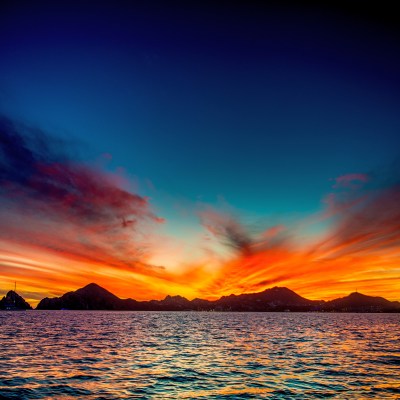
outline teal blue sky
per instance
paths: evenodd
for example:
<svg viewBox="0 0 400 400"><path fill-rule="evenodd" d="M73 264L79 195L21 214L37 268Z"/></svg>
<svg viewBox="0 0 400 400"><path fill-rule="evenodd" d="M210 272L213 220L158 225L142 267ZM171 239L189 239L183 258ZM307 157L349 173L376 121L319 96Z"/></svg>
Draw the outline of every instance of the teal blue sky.
<svg viewBox="0 0 400 400"><path fill-rule="evenodd" d="M399 77L400 63L398 33L388 13L353 12L328 6L321 8L288 4L268 7L246 6L187 5L151 3L147 6L131 6L115 3L73 5L66 2L28 4L10 2L3 6L1 21L0 106L3 113L15 119L37 126L78 144L78 157L87 162L103 162L110 171L122 166L127 177L139 185L133 189L151 197L151 202L159 214L167 219L169 230L183 232L196 223L195 204L212 204L250 217L282 219L311 214L321 209L322 200L332 189L336 177L352 173L368 173L398 157L400 117ZM107 163L104 154L112 155Z"/></svg>

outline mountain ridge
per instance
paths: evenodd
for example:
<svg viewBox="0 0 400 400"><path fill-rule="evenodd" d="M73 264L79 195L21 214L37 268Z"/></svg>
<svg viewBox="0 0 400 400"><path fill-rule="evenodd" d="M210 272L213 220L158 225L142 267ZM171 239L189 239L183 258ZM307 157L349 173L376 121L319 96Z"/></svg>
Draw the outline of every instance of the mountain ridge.
<svg viewBox="0 0 400 400"><path fill-rule="evenodd" d="M10 290L0 301L0 310L27 310L32 309L32 308L29 303L26 302L25 299L12 290Z"/></svg>
<svg viewBox="0 0 400 400"><path fill-rule="evenodd" d="M370 296L355 292L347 296L329 301L319 300L310 300L303 297L285 287L273 287L257 293L247 293L238 295L232 294L213 301L202 299L189 300L184 297L167 295L163 300L138 301L130 298L122 299L93 282L83 287L55 298L43 298L35 309L42 310L51 310L70 309L77 310L164 311L287 311L314 311L337 312L400 312L400 302L387 300L382 297Z"/></svg>

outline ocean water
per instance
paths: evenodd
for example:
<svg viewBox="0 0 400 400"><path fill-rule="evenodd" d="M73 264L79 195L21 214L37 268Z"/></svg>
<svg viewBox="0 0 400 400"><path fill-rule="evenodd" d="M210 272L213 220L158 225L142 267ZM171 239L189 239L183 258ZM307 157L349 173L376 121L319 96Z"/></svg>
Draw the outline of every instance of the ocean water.
<svg viewBox="0 0 400 400"><path fill-rule="evenodd" d="M0 312L0 399L64 399L74 398L97 399L308 399L318 398L361 399L367 398L386 399L400 399L400 314L260 313L174 312L124 312L29 311L25 312Z"/></svg>

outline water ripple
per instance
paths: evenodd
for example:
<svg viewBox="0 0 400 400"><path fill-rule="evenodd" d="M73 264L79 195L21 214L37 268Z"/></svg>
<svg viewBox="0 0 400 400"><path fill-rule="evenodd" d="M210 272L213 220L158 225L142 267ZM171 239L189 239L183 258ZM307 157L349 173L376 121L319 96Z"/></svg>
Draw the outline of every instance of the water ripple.
<svg viewBox="0 0 400 400"><path fill-rule="evenodd" d="M68 399L73 398L106 399L279 399L359 398L400 399L400 314L340 314L288 313L104 312L54 311L30 311L25 313L0 312L0 344L1 348L0 383L0 399Z"/></svg>

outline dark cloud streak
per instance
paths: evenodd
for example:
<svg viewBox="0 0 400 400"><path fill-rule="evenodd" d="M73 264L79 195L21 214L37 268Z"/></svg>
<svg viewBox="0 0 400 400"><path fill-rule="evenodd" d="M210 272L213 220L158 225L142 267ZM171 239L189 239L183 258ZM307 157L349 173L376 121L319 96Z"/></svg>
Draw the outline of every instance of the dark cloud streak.
<svg viewBox="0 0 400 400"><path fill-rule="evenodd" d="M151 212L147 199L121 187L119 176L74 159L66 150L68 145L42 131L19 124L3 116L0 120L0 214L0 238L42 247L71 257L86 258L92 261L101 261L124 268L140 270L147 268L143 259L147 247L142 238L148 224L160 222L159 218Z"/></svg>
<svg viewBox="0 0 400 400"><path fill-rule="evenodd" d="M37 130L18 125L3 116L0 120L0 186L1 200L10 200L15 203L29 199L31 204L40 203L47 213L62 213L69 217L76 218L81 223L101 223L104 227L114 226L116 221L120 221L122 227L129 226L123 221L130 221L130 225L139 218L146 217L157 220L156 216L149 211L147 200L139 195L131 193L119 187L112 181L112 177L104 172L80 163L75 162L63 153L62 144L44 133Z"/></svg>

